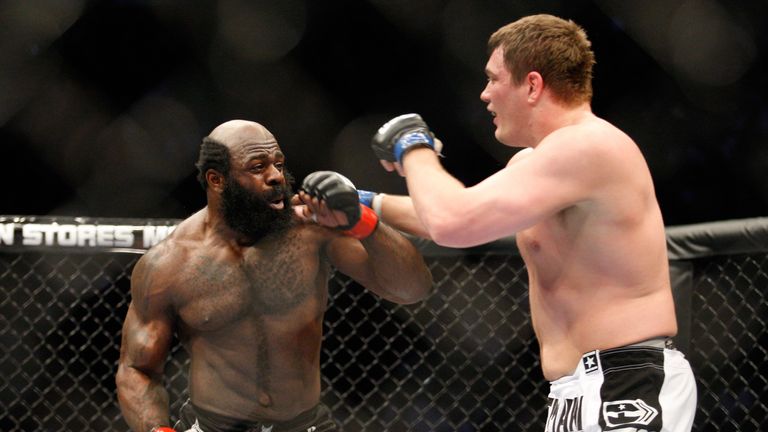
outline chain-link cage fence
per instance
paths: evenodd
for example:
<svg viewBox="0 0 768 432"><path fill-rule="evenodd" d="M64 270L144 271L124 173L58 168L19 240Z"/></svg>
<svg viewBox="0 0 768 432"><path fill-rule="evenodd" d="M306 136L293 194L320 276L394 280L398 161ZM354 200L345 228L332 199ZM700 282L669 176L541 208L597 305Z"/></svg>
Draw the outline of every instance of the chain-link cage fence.
<svg viewBox="0 0 768 432"><path fill-rule="evenodd" d="M768 257L765 253L757 254L726 256L694 260L695 275L692 293L692 332L688 356L698 378L699 406L694 431L764 431L768 430L768 351L768 335L766 328L768 317Z"/></svg>
<svg viewBox="0 0 768 432"><path fill-rule="evenodd" d="M499 253L503 248L487 247L444 254L424 250L436 284L435 294L422 303L404 306L383 302L343 275L335 274L329 284L331 300L325 318L322 356L323 400L346 431L541 431L545 422L548 385L539 370L538 347L530 326L525 267L516 253ZM130 299L129 274L139 255L117 251L68 251L0 247L1 324L0 431L127 430L117 403L114 380L119 352L121 327ZM690 311L682 313L692 336L684 344L698 381L699 405L694 426L695 431L758 431L768 429L768 414L764 398L768 385L765 320L768 279L768 247L758 252L686 260L691 287ZM165 372L174 414L186 397L186 352L176 344ZM8 245L10 237L0 229L0 239Z"/></svg>

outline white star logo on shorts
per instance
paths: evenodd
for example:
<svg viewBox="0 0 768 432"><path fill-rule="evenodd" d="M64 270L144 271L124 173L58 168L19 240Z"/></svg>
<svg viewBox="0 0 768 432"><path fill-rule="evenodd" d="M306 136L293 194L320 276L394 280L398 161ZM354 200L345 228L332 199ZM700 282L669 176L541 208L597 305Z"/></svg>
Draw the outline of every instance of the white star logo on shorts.
<svg viewBox="0 0 768 432"><path fill-rule="evenodd" d="M597 357L595 353L590 353L585 355L582 359L583 364L585 373L589 373L598 370Z"/></svg>

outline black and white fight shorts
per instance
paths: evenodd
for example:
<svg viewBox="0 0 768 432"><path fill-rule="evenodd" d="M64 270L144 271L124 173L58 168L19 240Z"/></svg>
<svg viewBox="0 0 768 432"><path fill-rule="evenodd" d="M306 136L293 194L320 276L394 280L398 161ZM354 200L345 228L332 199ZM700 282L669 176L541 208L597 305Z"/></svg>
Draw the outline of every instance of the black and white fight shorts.
<svg viewBox="0 0 768 432"><path fill-rule="evenodd" d="M682 353L673 348L669 339L660 338L624 347L594 351L584 354L574 374L550 382L549 407L545 432L587 432L610 431L633 432L690 432L696 411L697 393L695 379L689 363Z"/></svg>
<svg viewBox="0 0 768 432"><path fill-rule="evenodd" d="M180 410L178 422L174 425L174 429L179 432L336 432L341 431L331 416L330 411L325 405L319 404L313 408L298 415L290 420L278 422L265 421L261 422L256 422L233 418L210 412L194 406L188 399Z"/></svg>

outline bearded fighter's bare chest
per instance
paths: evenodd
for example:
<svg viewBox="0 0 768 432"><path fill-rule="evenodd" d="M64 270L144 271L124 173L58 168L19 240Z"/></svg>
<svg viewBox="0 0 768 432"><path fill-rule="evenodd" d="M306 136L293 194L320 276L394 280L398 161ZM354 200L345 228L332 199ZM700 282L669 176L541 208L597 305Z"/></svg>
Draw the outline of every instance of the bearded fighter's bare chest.
<svg viewBox="0 0 768 432"><path fill-rule="evenodd" d="M177 287L179 314L186 325L199 330L216 330L247 319L273 315L285 315L308 303L319 304L327 297L325 280L329 271L319 261L318 252L309 250L306 246L294 244L274 247L245 249L241 255L218 251L201 251L186 263L180 275L181 284Z"/></svg>

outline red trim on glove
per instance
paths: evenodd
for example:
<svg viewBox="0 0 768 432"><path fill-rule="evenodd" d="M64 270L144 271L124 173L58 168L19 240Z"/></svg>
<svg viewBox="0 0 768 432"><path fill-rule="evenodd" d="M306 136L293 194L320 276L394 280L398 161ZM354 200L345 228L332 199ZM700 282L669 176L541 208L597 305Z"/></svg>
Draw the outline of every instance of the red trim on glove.
<svg viewBox="0 0 768 432"><path fill-rule="evenodd" d="M170 427L164 426L158 426L151 429L151 432L176 432L176 430Z"/></svg>
<svg viewBox="0 0 768 432"><path fill-rule="evenodd" d="M370 208L364 205L360 204L361 210L361 215L360 219L353 227L348 230L343 231L344 234L361 240L366 238L372 234L375 230L377 228L379 219L375 212Z"/></svg>

